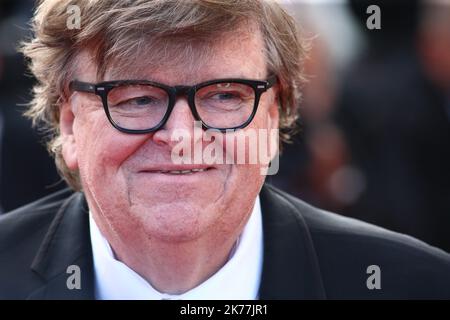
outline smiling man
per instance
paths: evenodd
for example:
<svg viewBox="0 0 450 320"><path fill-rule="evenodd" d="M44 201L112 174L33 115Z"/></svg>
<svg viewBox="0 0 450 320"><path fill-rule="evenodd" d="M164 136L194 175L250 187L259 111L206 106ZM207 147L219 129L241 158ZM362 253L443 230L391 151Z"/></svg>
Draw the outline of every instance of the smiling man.
<svg viewBox="0 0 450 320"><path fill-rule="evenodd" d="M450 258L446 253L414 239L316 209L264 183L268 161L250 162L255 144L245 145L245 161L237 161L237 147L230 147L225 141L237 141L238 135L279 129L284 140L295 122L303 79L302 66L305 49L292 18L274 1L247 0L235 1L186 0L152 1L146 0L124 1L95 0L59 1L43 0L37 8L34 20L34 38L23 46L32 71L38 80L28 114L38 125L46 125L52 134L49 145L61 173L71 188L9 213L0 219L0 297L24 299L134 299L401 298L450 298ZM227 161L193 161L194 154L183 154L184 162L173 161L181 130L194 150L205 150L210 142L220 149ZM75 4L80 10L80 28L67 28L67 7ZM265 144L271 158L276 157L277 139L263 139L258 134L257 146ZM195 138L196 123L206 134ZM226 137L211 141L207 135L212 133ZM379 274L366 274L373 269Z"/></svg>

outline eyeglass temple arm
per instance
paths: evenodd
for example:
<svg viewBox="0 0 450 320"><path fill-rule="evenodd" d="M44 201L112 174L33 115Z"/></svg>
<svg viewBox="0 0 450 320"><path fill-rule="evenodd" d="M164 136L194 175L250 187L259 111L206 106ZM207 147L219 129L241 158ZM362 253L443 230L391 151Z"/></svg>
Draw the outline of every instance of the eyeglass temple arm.
<svg viewBox="0 0 450 320"><path fill-rule="evenodd" d="M269 89L270 88L277 83L277 76L275 75L270 76L267 80L267 87L265 88Z"/></svg>
<svg viewBox="0 0 450 320"><path fill-rule="evenodd" d="M77 80L73 80L75 81L70 82L69 86L70 90L77 91L85 92L90 93L96 93L96 89L95 85L89 83L83 82Z"/></svg>

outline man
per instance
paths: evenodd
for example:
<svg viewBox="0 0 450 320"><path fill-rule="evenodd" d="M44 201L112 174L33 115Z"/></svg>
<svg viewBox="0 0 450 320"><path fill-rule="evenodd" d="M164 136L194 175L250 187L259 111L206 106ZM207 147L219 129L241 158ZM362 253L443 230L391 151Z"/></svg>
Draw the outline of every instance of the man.
<svg viewBox="0 0 450 320"><path fill-rule="evenodd" d="M53 134L50 146L62 175L75 191L63 191L5 215L0 221L0 294L1 298L34 299L83 298L92 299L240 299L411 298L450 298L450 258L446 253L411 238L316 209L282 192L264 184L264 173L269 169L267 161L239 161L239 145L228 145L229 140L237 142L238 134L289 129L295 120L302 80L301 63L305 52L292 19L275 2L254 0L238 1L86 1L57 1L43 0L37 10L34 22L35 38L24 46L24 52L30 58L32 71L39 81L28 115L47 124ZM80 28L68 28L66 24L68 3L78 7L80 14ZM205 156L211 145L229 161L192 160L200 153ZM258 146L266 144L271 159L275 158L276 139L258 136ZM250 144L246 144L244 159L250 159L254 150ZM195 137L199 125L206 134Z"/></svg>

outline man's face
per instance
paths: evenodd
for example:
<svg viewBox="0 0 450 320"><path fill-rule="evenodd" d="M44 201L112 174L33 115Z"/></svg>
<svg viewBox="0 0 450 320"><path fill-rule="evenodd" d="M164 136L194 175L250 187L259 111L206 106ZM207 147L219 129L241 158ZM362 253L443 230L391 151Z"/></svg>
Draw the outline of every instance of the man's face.
<svg viewBox="0 0 450 320"><path fill-rule="evenodd" d="M243 228L264 180L259 165L249 164L185 165L181 167L172 161L171 152L176 143L172 136L175 130L185 130L192 133L194 128L194 119L186 99L182 97L178 98L173 111L165 126L156 132L147 134L126 134L114 129L107 119L99 97L93 94L75 92L62 108L60 121L63 138L63 155L69 169L79 169L84 192L97 223L122 240L142 231L149 238L172 242L193 240L207 234L226 234ZM142 70L142 78L170 85L191 85L209 80L223 78L241 78L265 80L267 76L263 42L259 33L252 32L238 37L225 37L213 47L214 54L194 67L190 65L168 65ZM262 94L256 116L250 125L242 130L269 129L278 127L278 106L275 87ZM96 69L86 52L80 56L77 80L95 83ZM207 166L207 171L185 174L160 173L160 171L187 169ZM210 142L192 141L203 148ZM122 80L130 78L123 74ZM105 80L118 80L108 78L108 72Z"/></svg>

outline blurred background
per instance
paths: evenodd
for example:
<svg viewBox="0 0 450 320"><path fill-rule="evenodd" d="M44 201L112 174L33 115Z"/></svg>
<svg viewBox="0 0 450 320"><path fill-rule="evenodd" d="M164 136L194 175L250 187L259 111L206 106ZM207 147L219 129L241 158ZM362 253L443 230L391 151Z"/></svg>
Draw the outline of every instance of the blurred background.
<svg viewBox="0 0 450 320"><path fill-rule="evenodd" d="M411 235L450 252L450 0L309 0L293 1L283 0L287 10L294 15L301 25L305 36L311 39L313 46L305 67L310 82L305 86L300 120L301 132L284 149L280 162L280 170L277 175L268 177L269 182L316 206L383 226L393 230ZM6 212L66 186L57 175L53 161L48 155L43 142L43 135L32 128L30 122L22 116L34 80L27 72L24 60L15 50L20 40L29 35L28 22L32 15L34 0L0 0L0 212ZM366 22L373 13L366 13L370 4L379 6L381 14L381 29L369 29Z"/></svg>

